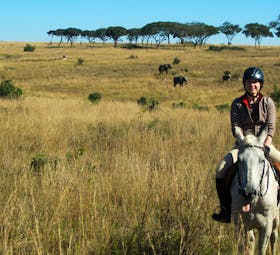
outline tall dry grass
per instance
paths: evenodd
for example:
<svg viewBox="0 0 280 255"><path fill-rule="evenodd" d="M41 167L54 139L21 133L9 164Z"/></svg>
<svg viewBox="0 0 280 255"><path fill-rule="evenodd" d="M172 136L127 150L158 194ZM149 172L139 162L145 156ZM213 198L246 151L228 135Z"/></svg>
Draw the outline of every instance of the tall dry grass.
<svg viewBox="0 0 280 255"><path fill-rule="evenodd" d="M225 84L219 81L225 68L239 73L244 67L244 60L249 61L245 65L261 64L268 73L268 81L278 83L277 65L278 57L275 49L264 49L260 51L250 48L245 52L209 52L204 49L156 49L131 50L107 48L47 48L39 43L34 53L23 53L21 44L0 44L0 73L2 79L11 79L26 92L20 100L0 100L1 131L0 136L0 180L1 184L0 201L1 206L0 219L0 251L4 254L196 254L233 254L234 247L232 226L221 226L211 220L211 215L218 203L215 192L215 169L218 162L231 147L234 142L230 132L228 112L218 112L214 106L229 102L240 93L241 80ZM159 98L159 106L154 112L144 111L136 102L140 96ZM179 65L175 65L171 73L162 77L157 74L157 64L172 61L175 56L183 60ZM172 75L185 74L190 80L188 86L181 89L172 87ZM93 91L102 92L103 98L99 104L92 104L85 98ZM172 108L172 102L186 101L186 108ZM83 65L77 65L77 58L84 58ZM34 160L39 164L38 155L42 164L31 167ZM68 60L55 59L65 54ZM275 138L276 147L279 140L278 134ZM135 54L138 58L129 58ZM269 91L269 86L264 88Z"/></svg>

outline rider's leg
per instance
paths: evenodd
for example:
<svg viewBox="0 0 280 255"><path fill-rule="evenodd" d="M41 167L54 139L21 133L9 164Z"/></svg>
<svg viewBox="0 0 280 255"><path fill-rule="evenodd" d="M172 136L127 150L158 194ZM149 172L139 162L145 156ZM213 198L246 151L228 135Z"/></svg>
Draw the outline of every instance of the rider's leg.
<svg viewBox="0 0 280 255"><path fill-rule="evenodd" d="M271 144L270 146L266 146L265 149L265 154L266 156L272 164L274 169L275 169L276 179L278 180L279 188L280 186L280 151L279 151ZM280 201L280 190L278 187L278 194L277 198L278 204Z"/></svg>
<svg viewBox="0 0 280 255"><path fill-rule="evenodd" d="M270 146L266 146L265 149L265 155L270 159L273 161L276 161L280 163L280 151L278 150L271 144Z"/></svg>
<svg viewBox="0 0 280 255"><path fill-rule="evenodd" d="M218 214L216 213L213 214L212 217L214 220L225 223L230 223L231 219L231 203L230 186L225 180L225 178L228 174L230 167L234 165L233 164L237 162L238 149L232 149L234 150L230 151L220 163L217 169L216 174L216 187L221 208L220 212Z"/></svg>

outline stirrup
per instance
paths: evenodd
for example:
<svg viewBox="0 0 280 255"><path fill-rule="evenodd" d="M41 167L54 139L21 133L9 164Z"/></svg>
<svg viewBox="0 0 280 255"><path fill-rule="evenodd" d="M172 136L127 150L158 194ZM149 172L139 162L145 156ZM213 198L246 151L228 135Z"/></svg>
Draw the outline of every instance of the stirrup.
<svg viewBox="0 0 280 255"><path fill-rule="evenodd" d="M220 212L218 213L220 214L214 213L212 215L212 219L219 222L224 223L231 223L231 213L229 212L228 211L225 206L219 206L214 209L216 210L217 208L221 208Z"/></svg>

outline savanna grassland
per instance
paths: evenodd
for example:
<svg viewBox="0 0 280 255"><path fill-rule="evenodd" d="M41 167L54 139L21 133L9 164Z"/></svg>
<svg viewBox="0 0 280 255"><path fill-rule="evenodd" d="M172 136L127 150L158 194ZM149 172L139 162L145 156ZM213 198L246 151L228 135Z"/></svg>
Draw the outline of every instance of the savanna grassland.
<svg viewBox="0 0 280 255"><path fill-rule="evenodd" d="M280 67L279 47L263 47L259 49L248 47L242 50L207 51L208 47L198 48L175 46L171 47L132 49L114 48L110 46L95 45L90 47L86 44L74 47L51 47L44 43L36 43L36 50L32 52L23 52L24 43L0 42L0 80L10 80L25 93L18 99L0 99L0 188L0 252L4 255L50 255L151 254L155 255L200 254L234 254L236 242L233 238L233 225L219 225L211 220L211 214L218 204L215 189L215 169L218 162L232 146L234 142L230 129L228 106L234 98L242 93L242 72L249 66L260 66L265 72L264 94L270 94L275 86L279 87ZM160 103L151 112L138 105L137 101L140 97L153 98ZM173 87L172 78L176 75L184 75L190 80L185 87ZM169 62L173 67L168 74L158 75L158 65ZM235 80L222 83L222 75L227 69L235 74ZM99 92L103 97L97 104L88 101L88 94ZM280 148L280 131L274 139L275 146ZM181 63L172 64L176 57Z"/></svg>

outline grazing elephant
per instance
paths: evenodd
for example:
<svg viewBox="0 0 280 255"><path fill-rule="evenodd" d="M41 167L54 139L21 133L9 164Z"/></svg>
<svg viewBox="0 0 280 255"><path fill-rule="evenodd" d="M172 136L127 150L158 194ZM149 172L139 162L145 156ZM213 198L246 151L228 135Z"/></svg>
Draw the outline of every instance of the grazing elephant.
<svg viewBox="0 0 280 255"><path fill-rule="evenodd" d="M175 88L178 83L181 87L185 84L183 83L187 84L188 81L185 77L181 76L177 76L179 77L174 77L173 80L174 86Z"/></svg>
<svg viewBox="0 0 280 255"><path fill-rule="evenodd" d="M231 79L231 75L229 71L225 71L223 77L223 81L229 81Z"/></svg>
<svg viewBox="0 0 280 255"><path fill-rule="evenodd" d="M159 66L159 72L161 75L164 71L167 75L168 72L168 69L171 69L172 68L170 64L163 64Z"/></svg>

